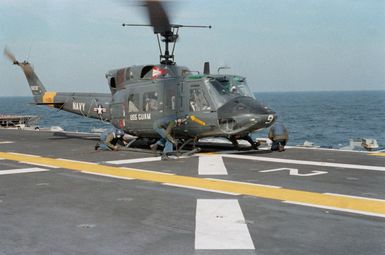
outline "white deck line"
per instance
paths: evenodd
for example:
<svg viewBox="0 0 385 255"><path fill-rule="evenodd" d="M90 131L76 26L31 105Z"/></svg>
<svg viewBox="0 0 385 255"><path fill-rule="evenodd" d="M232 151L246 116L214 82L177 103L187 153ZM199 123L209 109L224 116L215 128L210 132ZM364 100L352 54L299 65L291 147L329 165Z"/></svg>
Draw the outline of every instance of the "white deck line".
<svg viewBox="0 0 385 255"><path fill-rule="evenodd" d="M44 167L57 169L61 167L59 167L50 165L37 163L28 162L22 161L17 161L20 163L31 165L41 166Z"/></svg>
<svg viewBox="0 0 385 255"><path fill-rule="evenodd" d="M60 158L56 158L59 160L71 162L76 163L91 164L98 165L98 163L91 162L85 161L81 161L69 159Z"/></svg>
<svg viewBox="0 0 385 255"><path fill-rule="evenodd" d="M0 170L0 175L6 175L15 174L26 173L43 172L49 171L48 169L38 168L24 168L20 169L14 169L4 170Z"/></svg>
<svg viewBox="0 0 385 255"><path fill-rule="evenodd" d="M102 163L105 163L117 165L126 164L139 163L146 162L161 161L161 157L149 157L145 158L141 158L129 159L120 160L106 161Z"/></svg>
<svg viewBox="0 0 385 255"><path fill-rule="evenodd" d="M132 170L140 172L153 173L167 175L175 175L174 173L158 172L159 171L146 170L134 168L123 167L119 167L120 169L127 170Z"/></svg>
<svg viewBox="0 0 385 255"><path fill-rule="evenodd" d="M10 154L23 156L34 157L39 158L42 156L36 155L22 153L10 152L7 153Z"/></svg>
<svg viewBox="0 0 385 255"><path fill-rule="evenodd" d="M283 187L279 186L275 186L271 185L261 184L246 182L235 181L222 179L210 178L205 178L206 180L210 180L217 181L233 183L242 184L257 186L261 187L276 188L278 189Z"/></svg>
<svg viewBox="0 0 385 255"><path fill-rule="evenodd" d="M200 155L199 157L199 161L198 170L199 175L228 175L228 173L223 161L222 156L215 155L209 156L204 156Z"/></svg>
<svg viewBox="0 0 385 255"><path fill-rule="evenodd" d="M361 211L357 210L345 209L333 207L325 206L314 204L303 203L299 202L289 201L282 201L282 203L292 204L297 205L305 206L319 208L332 210L346 212L351 213L378 217L385 218L385 214L379 214Z"/></svg>
<svg viewBox="0 0 385 255"><path fill-rule="evenodd" d="M81 171L81 173L94 175L113 178L119 179L130 180L134 180L134 178L125 177L121 177L113 175L98 173L85 171Z"/></svg>
<svg viewBox="0 0 385 255"><path fill-rule="evenodd" d="M324 193L322 194L328 195L339 196L343 197L354 198L368 200L383 202L385 202L385 199L380 199L365 197L356 196L348 195L341 194L335 193Z"/></svg>
<svg viewBox="0 0 385 255"><path fill-rule="evenodd" d="M223 194L237 196L241 194L236 193L221 191L208 189L196 187L183 185L176 184L170 183L162 183L162 185L165 185L175 187L181 188L192 189L202 191L217 193Z"/></svg>
<svg viewBox="0 0 385 255"><path fill-rule="evenodd" d="M0 144L8 144L15 143L13 141L0 141Z"/></svg>
<svg viewBox="0 0 385 255"><path fill-rule="evenodd" d="M360 165L353 164L335 163L323 162L313 161L299 160L287 159L277 158L263 157L257 156L235 155L227 155L224 154L221 156L226 157L241 159L244 159L258 161L272 162L279 163L295 164L300 165L306 165L319 166L326 167L341 168L345 168L363 170L380 171L385 172L385 167L376 166Z"/></svg>
<svg viewBox="0 0 385 255"><path fill-rule="evenodd" d="M245 249L254 250L255 248L242 212L238 200L232 199L197 199L196 216L195 241L195 250L243 250Z"/></svg>

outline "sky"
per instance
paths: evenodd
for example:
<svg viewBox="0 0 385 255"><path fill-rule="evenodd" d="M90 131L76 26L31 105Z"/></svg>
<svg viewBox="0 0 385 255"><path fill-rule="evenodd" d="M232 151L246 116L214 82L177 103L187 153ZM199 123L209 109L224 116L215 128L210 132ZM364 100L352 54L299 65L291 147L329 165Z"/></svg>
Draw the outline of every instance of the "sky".
<svg viewBox="0 0 385 255"><path fill-rule="evenodd" d="M171 23L190 25L212 25L213 29L181 29L176 49L176 63L202 72L204 62L209 60L214 74L221 65L231 67L225 72L245 76L253 92L319 91L332 90L385 90L385 0L220 0L173 0L169 9ZM65 92L109 92L105 75L108 70L142 64L158 64L159 52L156 39L150 27L122 27L121 23L149 23L143 8L128 0L33 0L0 0L0 47L2 51L6 45L20 61L26 59L31 63L47 90ZM23 74L17 66L13 66L5 57L0 56L0 96L29 96L30 92Z"/></svg>

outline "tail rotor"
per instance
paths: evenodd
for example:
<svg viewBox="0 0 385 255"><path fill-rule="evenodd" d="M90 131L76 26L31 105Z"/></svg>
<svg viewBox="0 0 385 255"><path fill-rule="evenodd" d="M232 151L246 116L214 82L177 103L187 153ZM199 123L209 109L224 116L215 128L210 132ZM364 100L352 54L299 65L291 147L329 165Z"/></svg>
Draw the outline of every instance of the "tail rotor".
<svg viewBox="0 0 385 255"><path fill-rule="evenodd" d="M18 65L19 65L19 61L17 61L17 60L13 53L6 47L4 49L4 54L13 64Z"/></svg>
<svg viewBox="0 0 385 255"><path fill-rule="evenodd" d="M43 101L43 97L46 92L46 90L31 66L27 61L19 62L11 51L6 47L5 47L4 51L4 55L15 65L18 65L23 71L25 75L32 93L34 97L35 102L38 103L42 103Z"/></svg>

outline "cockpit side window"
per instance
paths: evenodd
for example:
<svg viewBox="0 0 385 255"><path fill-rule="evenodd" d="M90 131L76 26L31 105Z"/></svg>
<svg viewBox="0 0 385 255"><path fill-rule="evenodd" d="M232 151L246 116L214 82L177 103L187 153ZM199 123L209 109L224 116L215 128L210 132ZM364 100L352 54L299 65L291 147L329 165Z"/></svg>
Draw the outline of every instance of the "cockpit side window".
<svg viewBox="0 0 385 255"><path fill-rule="evenodd" d="M229 90L230 85L229 81L226 85L226 83L219 82L218 80L214 79L213 79L211 80L210 81L212 85L220 95L224 95L229 93L230 89Z"/></svg>
<svg viewBox="0 0 385 255"><path fill-rule="evenodd" d="M158 96L157 92L147 92L143 94L143 110L144 112L148 112L157 111L158 109Z"/></svg>
<svg viewBox="0 0 385 255"><path fill-rule="evenodd" d="M208 93L212 101L216 108L218 108L228 101L231 98L230 93L226 92L223 85L215 79L209 79L211 80L206 80L205 83Z"/></svg>
<svg viewBox="0 0 385 255"><path fill-rule="evenodd" d="M138 112L139 110L139 94L130 94L128 98L128 112Z"/></svg>
<svg viewBox="0 0 385 255"><path fill-rule="evenodd" d="M115 89L116 88L116 84L115 79L113 76L110 80L110 87Z"/></svg>
<svg viewBox="0 0 385 255"><path fill-rule="evenodd" d="M211 108L200 87L191 87L190 92L189 107L190 111L196 112L203 111L207 111L211 110Z"/></svg>

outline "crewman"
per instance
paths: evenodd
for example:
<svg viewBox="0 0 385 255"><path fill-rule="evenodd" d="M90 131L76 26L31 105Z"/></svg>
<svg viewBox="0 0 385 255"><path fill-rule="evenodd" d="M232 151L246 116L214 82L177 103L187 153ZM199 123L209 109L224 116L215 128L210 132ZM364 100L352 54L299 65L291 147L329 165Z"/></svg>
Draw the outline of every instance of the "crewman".
<svg viewBox="0 0 385 255"><path fill-rule="evenodd" d="M162 160L166 160L168 159L168 155L173 151L173 145L177 145L177 141L176 139L172 137L171 133L174 127L180 126L185 124L187 120L188 116L186 116L183 118L178 118L174 115L171 115L164 117L154 122L153 127L156 132L161 136L161 139L159 140L155 143L149 146L154 151L156 151L159 145L163 146L164 147L163 152L161 158Z"/></svg>
<svg viewBox="0 0 385 255"><path fill-rule="evenodd" d="M124 131L120 129L115 129L111 132L103 132L100 137L100 141L95 145L95 150L101 149L99 150L111 151L109 150L115 151L119 150L122 146L121 144L124 144L123 136L125 135Z"/></svg>
<svg viewBox="0 0 385 255"><path fill-rule="evenodd" d="M270 128L268 136L271 141L272 139L272 143L271 150L273 151L277 151L281 152L285 150L285 148L284 148L288 140L288 131L284 125L280 123L276 123Z"/></svg>

